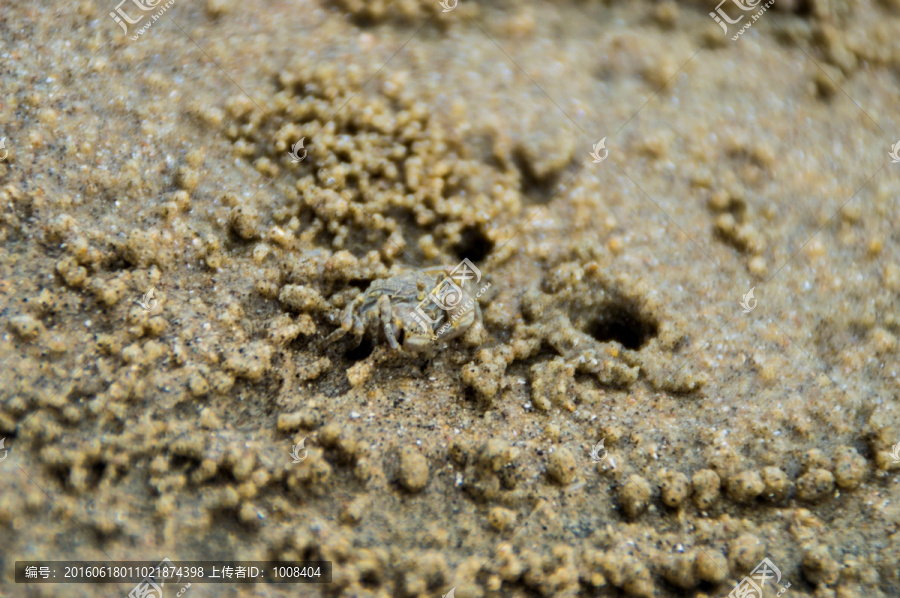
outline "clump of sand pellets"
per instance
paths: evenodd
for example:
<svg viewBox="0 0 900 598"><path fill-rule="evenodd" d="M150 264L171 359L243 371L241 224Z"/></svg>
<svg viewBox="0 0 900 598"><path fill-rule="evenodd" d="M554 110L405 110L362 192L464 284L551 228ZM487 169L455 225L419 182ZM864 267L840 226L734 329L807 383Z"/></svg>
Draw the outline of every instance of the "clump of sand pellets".
<svg viewBox="0 0 900 598"><path fill-rule="evenodd" d="M280 89L262 106L242 95L226 102L231 117L225 132L233 142L235 154L252 162L260 173L275 180L276 200L252 204L231 198L231 229L238 238L268 246L260 258L300 249L346 250L359 259L374 250L385 261L454 264L475 250L481 253L492 246L502 225L519 212L521 205L520 174L513 164L488 164L470 156L465 140L444 126L430 107L405 91L405 73L396 73L382 81L366 82L359 67L313 66L297 60L278 74Z"/></svg>
<svg viewBox="0 0 900 598"><path fill-rule="evenodd" d="M451 17L458 19L464 15L469 16L477 14L477 4L470 2L466 3L455 0L335 0L336 4L350 14L354 19L362 24L367 23L376 23L391 20L406 22L422 21L427 18L431 17L434 23L440 26L447 26L451 21ZM433 17L444 17L438 19Z"/></svg>

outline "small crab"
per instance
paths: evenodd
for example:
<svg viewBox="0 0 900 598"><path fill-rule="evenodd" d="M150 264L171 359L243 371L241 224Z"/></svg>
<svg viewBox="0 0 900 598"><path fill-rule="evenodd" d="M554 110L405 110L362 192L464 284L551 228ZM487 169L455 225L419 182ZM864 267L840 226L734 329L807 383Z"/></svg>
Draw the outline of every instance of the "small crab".
<svg viewBox="0 0 900 598"><path fill-rule="evenodd" d="M357 347L368 333L376 342L381 334L391 349L418 355L432 353L436 341L452 340L466 332L476 321L481 322L481 313L473 287L481 279L481 273L467 260L463 261L468 265L464 270L438 267L407 271L388 278L373 281L367 290L352 301L345 309L341 319L341 326L327 338L325 342L332 342L351 332Z"/></svg>

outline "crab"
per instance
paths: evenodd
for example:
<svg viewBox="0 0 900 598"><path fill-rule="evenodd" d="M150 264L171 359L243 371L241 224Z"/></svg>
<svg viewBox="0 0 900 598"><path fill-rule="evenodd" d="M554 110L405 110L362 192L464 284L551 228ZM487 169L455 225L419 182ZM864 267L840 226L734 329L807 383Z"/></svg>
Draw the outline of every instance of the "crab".
<svg viewBox="0 0 900 598"><path fill-rule="evenodd" d="M367 333L376 343L382 336L392 350L414 355L433 353L437 341L449 341L462 335L476 322L481 322L481 313L473 287L481 278L480 272L466 259L463 264L452 270L444 266L406 271L388 278L373 281L367 290L355 298L344 310L341 320L341 326L325 340L330 343L352 332L355 346L359 345ZM487 284L481 292L491 285Z"/></svg>

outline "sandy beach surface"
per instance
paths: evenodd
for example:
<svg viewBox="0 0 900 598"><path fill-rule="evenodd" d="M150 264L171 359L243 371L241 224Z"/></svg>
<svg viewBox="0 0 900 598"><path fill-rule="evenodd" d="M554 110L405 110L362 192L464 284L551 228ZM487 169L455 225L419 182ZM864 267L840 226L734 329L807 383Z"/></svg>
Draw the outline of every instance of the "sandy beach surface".
<svg viewBox="0 0 900 598"><path fill-rule="evenodd" d="M16 584L15 561L331 561L332 584L167 584L152 596L293 596L409 598L900 596L900 5L897 0L738 0L691 2L408 0L126 0L51 1L0 5L0 597L127 597L135 584Z"/></svg>

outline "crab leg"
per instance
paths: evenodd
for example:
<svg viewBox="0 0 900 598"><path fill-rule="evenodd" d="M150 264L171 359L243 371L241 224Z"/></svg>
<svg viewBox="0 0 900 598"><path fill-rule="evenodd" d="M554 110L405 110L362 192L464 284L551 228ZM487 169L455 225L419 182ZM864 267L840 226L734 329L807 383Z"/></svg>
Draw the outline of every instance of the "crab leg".
<svg viewBox="0 0 900 598"><path fill-rule="evenodd" d="M400 346L395 337L392 326L392 309L389 295L381 295L378 300L379 315L385 336L388 343L393 350L399 350Z"/></svg>
<svg viewBox="0 0 900 598"><path fill-rule="evenodd" d="M326 339L326 343L331 343L344 337L351 330L355 331L355 335L359 337L359 331L362 327L362 324L355 312L355 308L362 302L360 298L355 299L346 307L342 316L340 327L331 333Z"/></svg>

